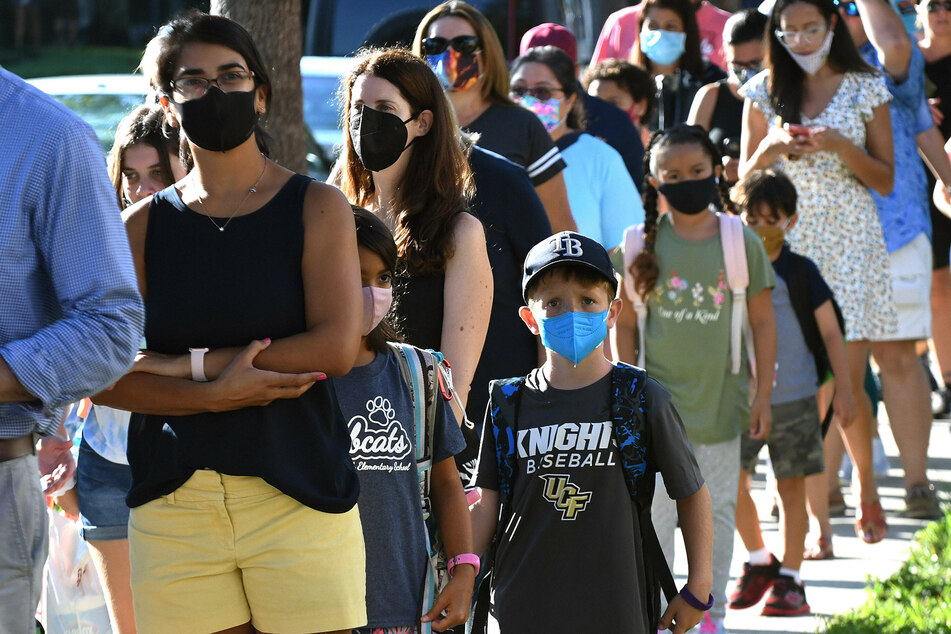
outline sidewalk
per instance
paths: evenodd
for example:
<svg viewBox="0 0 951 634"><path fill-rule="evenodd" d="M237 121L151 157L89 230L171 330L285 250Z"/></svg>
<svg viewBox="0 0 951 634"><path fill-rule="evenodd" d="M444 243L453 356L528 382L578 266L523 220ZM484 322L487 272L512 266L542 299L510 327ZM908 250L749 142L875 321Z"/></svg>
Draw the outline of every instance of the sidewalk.
<svg viewBox="0 0 951 634"><path fill-rule="evenodd" d="M845 517L832 518L835 533L834 542L836 559L824 561L805 561L801 572L813 614L799 617L763 617L759 615L762 604L742 611L727 610L725 625L730 634L753 633L797 633L821 631L825 618L848 611L863 604L867 597L866 590L868 577L886 578L896 571L905 559L911 536L929 522L905 518L900 514L904 507L904 490L899 458L884 412L880 407L879 430L891 466L887 474L877 478L882 505L886 513L889 529L887 538L878 544L868 545L856 537L853 526L855 501L847 487L843 489L848 508ZM945 506L951 501L951 426L947 420L933 423L929 452L929 474ZM769 516L770 502L766 499L764 469L762 461L754 479L754 498L760 511L760 517L767 547L780 555L781 539L776 521ZM735 541L729 593L741 571L747 554L738 536ZM678 550L675 567L678 588L686 581L686 562L681 539L677 538Z"/></svg>

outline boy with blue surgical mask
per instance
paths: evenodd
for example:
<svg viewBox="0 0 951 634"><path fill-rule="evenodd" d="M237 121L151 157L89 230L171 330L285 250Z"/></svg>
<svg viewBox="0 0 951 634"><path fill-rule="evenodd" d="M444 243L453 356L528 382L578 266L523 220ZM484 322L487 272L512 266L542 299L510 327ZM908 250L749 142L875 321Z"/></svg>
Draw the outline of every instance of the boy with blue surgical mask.
<svg viewBox="0 0 951 634"><path fill-rule="evenodd" d="M491 611L502 632L655 632L658 627L686 633L712 605L712 526L710 498L679 417L666 390L637 367L613 364L603 354L603 343L622 310L611 260L601 244L574 232L561 232L540 242L528 254L524 266L522 320L545 346L545 362L527 376L492 382L475 484L482 488L482 499L472 509L475 552L484 554L495 541L486 565L491 567ZM656 471L662 472L668 494L678 501L689 566L687 583L677 595L649 517ZM571 606L552 611L551 596L570 590ZM672 601L664 614L659 615L659 584ZM482 627L479 602L475 632Z"/></svg>

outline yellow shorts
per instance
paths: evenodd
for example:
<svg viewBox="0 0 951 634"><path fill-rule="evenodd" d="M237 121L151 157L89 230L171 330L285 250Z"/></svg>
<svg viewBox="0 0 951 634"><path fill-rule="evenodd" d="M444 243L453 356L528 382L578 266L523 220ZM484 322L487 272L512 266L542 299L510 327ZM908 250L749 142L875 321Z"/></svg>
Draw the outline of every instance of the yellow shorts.
<svg viewBox="0 0 951 634"><path fill-rule="evenodd" d="M363 626L367 621L365 607L365 549L357 506L343 514L323 513L307 507L257 477L231 476L208 470L198 470L179 490L131 510L129 532L135 617L139 634L174 632L204 634L251 622L258 631L284 634L333 631Z"/></svg>

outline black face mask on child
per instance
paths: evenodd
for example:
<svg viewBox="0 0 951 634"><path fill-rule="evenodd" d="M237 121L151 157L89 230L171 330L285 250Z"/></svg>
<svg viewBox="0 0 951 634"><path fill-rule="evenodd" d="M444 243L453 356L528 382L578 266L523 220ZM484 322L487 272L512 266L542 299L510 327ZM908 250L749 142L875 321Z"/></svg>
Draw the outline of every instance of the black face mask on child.
<svg viewBox="0 0 951 634"><path fill-rule="evenodd" d="M712 174L704 179L683 181L659 184L658 191L663 194L669 204L674 210L687 215L696 215L707 209L714 199L717 182L715 176Z"/></svg>

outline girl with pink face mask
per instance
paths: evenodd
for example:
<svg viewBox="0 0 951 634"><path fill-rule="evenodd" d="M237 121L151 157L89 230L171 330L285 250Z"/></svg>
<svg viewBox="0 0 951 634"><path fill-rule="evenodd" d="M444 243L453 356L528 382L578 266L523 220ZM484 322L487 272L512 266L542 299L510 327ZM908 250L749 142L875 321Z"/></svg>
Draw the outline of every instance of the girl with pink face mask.
<svg viewBox="0 0 951 634"><path fill-rule="evenodd" d="M398 248L386 224L365 208L354 206L364 303L363 335L355 365L347 375L331 379L351 437L350 454L360 478L361 494L358 502L363 521L367 568L367 627L354 630L359 634L382 631L387 634L417 631L416 627L424 623L440 630L466 622L478 558L470 553L473 549L467 502L453 457L467 445L444 394L434 395L435 419L430 494L436 520L444 539L447 555L458 562L451 567L451 578L430 609L420 610L420 596L427 565L425 531L421 513L416 447L417 434L412 393L400 369L399 354L389 343L400 339L390 320L393 272L397 268ZM407 346L403 350L411 354L416 350Z"/></svg>

